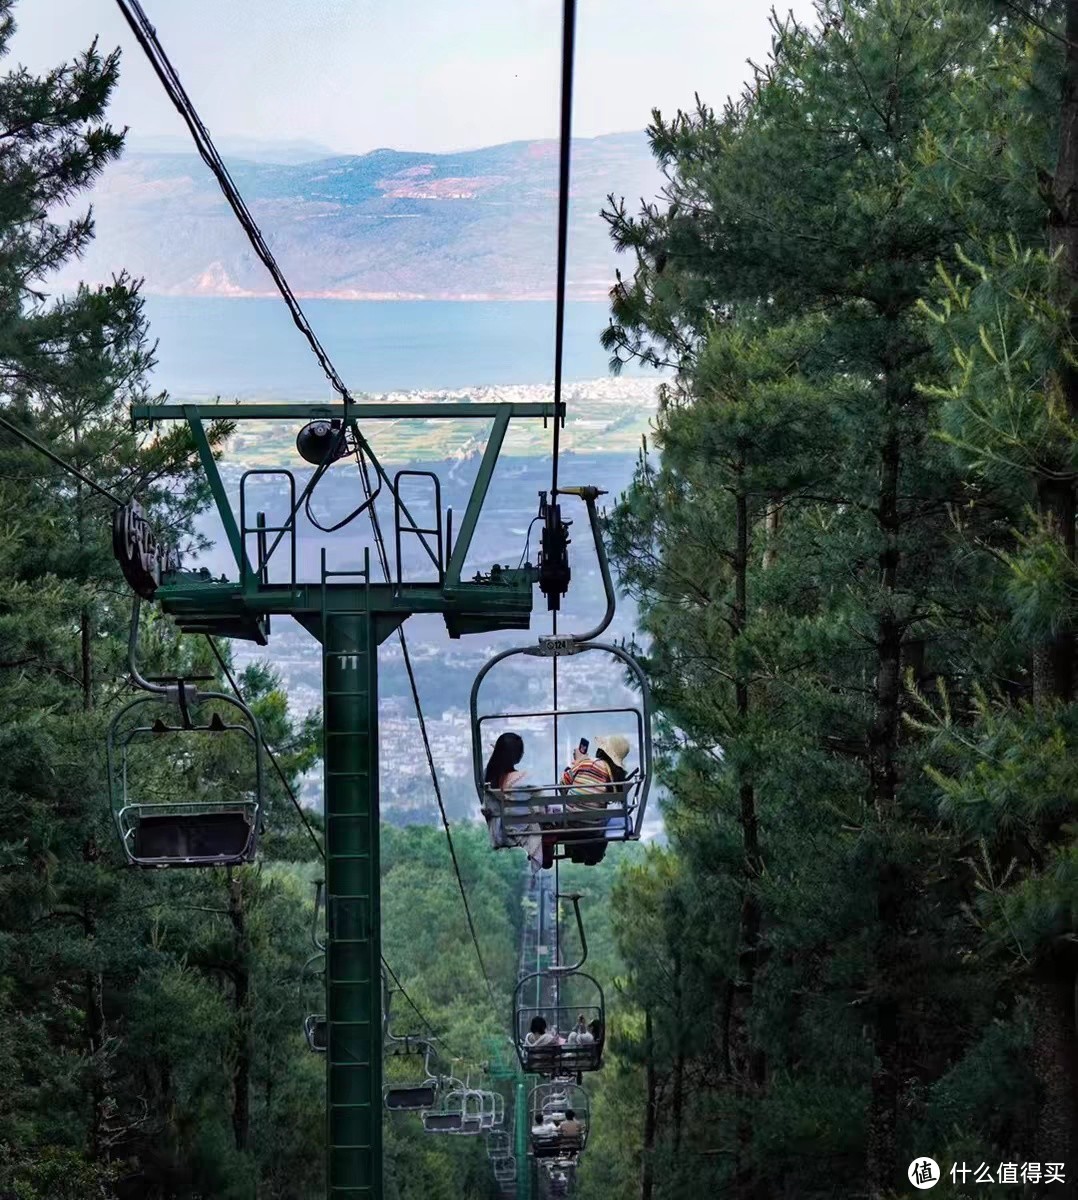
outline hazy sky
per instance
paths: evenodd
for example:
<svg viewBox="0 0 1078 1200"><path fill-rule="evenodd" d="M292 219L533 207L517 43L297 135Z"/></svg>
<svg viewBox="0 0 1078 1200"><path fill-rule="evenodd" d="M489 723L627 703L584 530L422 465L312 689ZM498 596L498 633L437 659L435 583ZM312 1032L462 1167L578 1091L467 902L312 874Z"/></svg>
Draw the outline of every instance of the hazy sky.
<svg viewBox="0 0 1078 1200"><path fill-rule="evenodd" d="M561 7L559 0L143 0L143 5L194 102L215 138L311 139L341 152L362 152L379 146L437 151L556 135ZM692 104L694 90L716 106L746 78L745 58L761 59L768 51L770 0L579 0L574 134L580 137L644 127L653 105L669 111ZM141 137L184 132L112 0L18 0L13 57L38 71L72 55L99 33L104 48L124 47L124 67L112 117ZM793 0L777 6L809 18L812 0Z"/></svg>

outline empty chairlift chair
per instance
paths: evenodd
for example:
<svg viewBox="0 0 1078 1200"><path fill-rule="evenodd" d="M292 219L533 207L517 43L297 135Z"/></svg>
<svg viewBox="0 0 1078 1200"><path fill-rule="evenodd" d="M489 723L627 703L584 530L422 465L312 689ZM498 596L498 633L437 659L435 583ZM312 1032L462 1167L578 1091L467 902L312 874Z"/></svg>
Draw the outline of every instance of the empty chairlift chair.
<svg viewBox="0 0 1078 1200"><path fill-rule="evenodd" d="M481 1090L480 1094L482 1106L481 1113L481 1123L484 1131L493 1131L503 1127L505 1118L505 1105L503 1096L499 1092L488 1090Z"/></svg>
<svg viewBox="0 0 1078 1200"><path fill-rule="evenodd" d="M142 867L203 867L240 865L254 860L263 815L264 793L262 742L258 725L249 708L240 700L215 692L199 693L191 683L181 680L137 698L125 706L110 723L107 748L108 770L113 814L127 862Z"/></svg>
<svg viewBox="0 0 1078 1200"><path fill-rule="evenodd" d="M319 921L324 884L323 879L315 882L316 891L310 937L316 952L305 963L300 974L300 1004L309 1011L303 1022L303 1030L309 1049L316 1053L326 1053L328 1049L328 1028L325 1013L310 1013L307 1003L312 997L314 990L312 983L318 981L318 1001L325 1001L325 945L319 936L320 925Z"/></svg>
<svg viewBox="0 0 1078 1200"><path fill-rule="evenodd" d="M422 1112L421 1117L425 1132L463 1136L476 1136L483 1132L483 1102L480 1092L465 1085L458 1080L449 1080L450 1087L442 1093L441 1101L438 1107Z"/></svg>
<svg viewBox="0 0 1078 1200"><path fill-rule="evenodd" d="M495 1180L500 1189L505 1185L515 1184L517 1176L517 1166L515 1157L511 1155L505 1155L500 1157L492 1159L492 1168Z"/></svg>
<svg viewBox="0 0 1078 1200"><path fill-rule="evenodd" d="M391 1026L391 1004L393 992L388 979L383 972L383 1045L388 1069L394 1064L393 1076L383 1084L383 1098L386 1108L391 1111L422 1112L434 1109L437 1104L441 1085L440 1077L431 1067L436 1055L436 1040L432 1037L393 1034ZM418 1057L422 1057L423 1065L421 1073L407 1064Z"/></svg>
<svg viewBox="0 0 1078 1200"><path fill-rule="evenodd" d="M442 1080L431 1070L431 1060L434 1053L434 1046L429 1042L425 1044L423 1077L415 1080L386 1082L383 1087L383 1097L386 1108L391 1111L426 1112L434 1109L437 1104Z"/></svg>
<svg viewBox="0 0 1078 1200"><path fill-rule="evenodd" d="M494 1129L488 1133L486 1140L486 1146L489 1159L493 1162L511 1156L512 1150L510 1136L507 1130L501 1129Z"/></svg>

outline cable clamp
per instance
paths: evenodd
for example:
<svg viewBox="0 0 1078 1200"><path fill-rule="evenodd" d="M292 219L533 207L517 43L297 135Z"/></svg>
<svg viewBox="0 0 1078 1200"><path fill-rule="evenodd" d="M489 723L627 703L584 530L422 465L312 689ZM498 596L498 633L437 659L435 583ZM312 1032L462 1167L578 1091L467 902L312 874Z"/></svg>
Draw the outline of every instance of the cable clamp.
<svg viewBox="0 0 1078 1200"><path fill-rule="evenodd" d="M558 657L576 654L585 648L584 644L579 642L572 634L561 634L557 635L540 635L538 646L530 652L541 657Z"/></svg>

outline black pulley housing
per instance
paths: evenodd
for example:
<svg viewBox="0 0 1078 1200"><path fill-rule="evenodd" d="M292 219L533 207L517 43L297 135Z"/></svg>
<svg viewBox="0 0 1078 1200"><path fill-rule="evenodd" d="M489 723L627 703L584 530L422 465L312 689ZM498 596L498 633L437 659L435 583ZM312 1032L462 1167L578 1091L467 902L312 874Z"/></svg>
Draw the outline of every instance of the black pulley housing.
<svg viewBox="0 0 1078 1200"><path fill-rule="evenodd" d="M568 552L570 541L568 534L570 522L562 521L560 505L553 503L547 503L545 494L541 494L540 515L544 520L538 565L539 587L546 597L548 611L559 611L561 598L568 592L571 575Z"/></svg>
<svg viewBox="0 0 1078 1200"><path fill-rule="evenodd" d="M348 453L350 448L340 420L323 418L309 423L301 428L296 439L297 451L304 460L314 465L318 466L335 461Z"/></svg>

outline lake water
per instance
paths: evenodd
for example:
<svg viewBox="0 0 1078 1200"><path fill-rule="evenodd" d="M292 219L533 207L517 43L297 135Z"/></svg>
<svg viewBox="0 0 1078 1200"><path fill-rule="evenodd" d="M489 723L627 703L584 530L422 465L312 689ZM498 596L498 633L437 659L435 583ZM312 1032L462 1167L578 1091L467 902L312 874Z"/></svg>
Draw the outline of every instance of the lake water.
<svg viewBox="0 0 1078 1200"><path fill-rule="evenodd" d="M548 302L463 302L417 301L381 302L310 300L301 302L311 323L346 384L357 392L452 389L486 385L543 384L553 379L554 305ZM152 336L159 340L154 384L178 396L222 396L327 399L330 386L283 303L275 299L146 297ZM599 345L599 336L610 320L607 303L578 301L567 304L564 378L571 381L596 379L608 375L609 354Z"/></svg>

